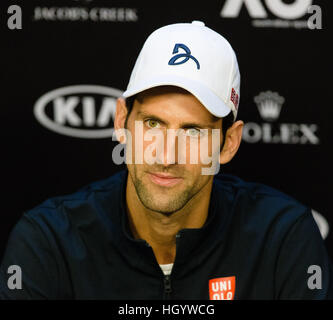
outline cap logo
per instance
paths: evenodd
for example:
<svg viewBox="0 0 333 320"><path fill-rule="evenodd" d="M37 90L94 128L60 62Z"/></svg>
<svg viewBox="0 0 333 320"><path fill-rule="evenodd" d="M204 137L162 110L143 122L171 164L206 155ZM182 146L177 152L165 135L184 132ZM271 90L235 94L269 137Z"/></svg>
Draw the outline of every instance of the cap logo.
<svg viewBox="0 0 333 320"><path fill-rule="evenodd" d="M175 44L172 54L177 54L180 48L184 50L186 52L184 53L180 53L174 56L169 60L168 64L171 65L177 65L182 64L186 62L190 59L191 59L196 63L197 67L197 69L200 69L200 65L198 61L195 57L191 55L191 51L190 50L186 45L179 43ZM181 58L185 58L182 60L177 62L178 58L179 60Z"/></svg>

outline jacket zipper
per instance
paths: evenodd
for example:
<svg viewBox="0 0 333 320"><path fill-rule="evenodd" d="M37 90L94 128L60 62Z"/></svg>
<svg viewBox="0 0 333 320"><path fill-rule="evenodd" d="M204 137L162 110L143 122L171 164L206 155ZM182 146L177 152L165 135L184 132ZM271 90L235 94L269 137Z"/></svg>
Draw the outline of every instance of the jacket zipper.
<svg viewBox="0 0 333 320"><path fill-rule="evenodd" d="M164 275L164 298L166 299L170 299L170 296L172 291L170 275L166 275L165 277Z"/></svg>
<svg viewBox="0 0 333 320"><path fill-rule="evenodd" d="M171 279L170 275L164 275L164 299L170 299L171 294L172 292ZM176 247L178 244L178 242L181 236L181 231L179 231L176 236Z"/></svg>

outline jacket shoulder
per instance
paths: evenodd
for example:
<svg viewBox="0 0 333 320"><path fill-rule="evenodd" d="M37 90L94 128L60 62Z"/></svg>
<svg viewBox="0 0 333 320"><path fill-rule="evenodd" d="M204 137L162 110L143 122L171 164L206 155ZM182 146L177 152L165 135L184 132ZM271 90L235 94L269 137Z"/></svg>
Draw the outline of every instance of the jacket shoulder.
<svg viewBox="0 0 333 320"><path fill-rule="evenodd" d="M233 211L236 211L241 213L245 220L253 219L255 221L261 221L260 225L265 221L281 220L281 222L290 223L294 222L303 215L311 213L311 209L291 196L277 189L261 183L246 181L236 176L228 174L217 175L214 182L218 190L226 196L228 200L227 200Z"/></svg>
<svg viewBox="0 0 333 320"><path fill-rule="evenodd" d="M103 216L104 219L106 215L110 216L114 210L110 210L110 208L116 208L118 203L120 202L121 190L125 177L125 172L121 171L107 178L90 183L80 188L76 191L70 194L52 197L44 201L40 204L24 213L24 216L29 219L39 222L46 221L55 225L60 225L71 220L71 224L83 224L93 220L98 216Z"/></svg>

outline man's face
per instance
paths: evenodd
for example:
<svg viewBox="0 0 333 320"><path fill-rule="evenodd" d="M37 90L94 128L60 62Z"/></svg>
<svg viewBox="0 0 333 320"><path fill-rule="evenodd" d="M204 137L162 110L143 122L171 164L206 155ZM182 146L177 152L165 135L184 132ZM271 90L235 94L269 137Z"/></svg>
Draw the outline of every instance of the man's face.
<svg viewBox="0 0 333 320"><path fill-rule="evenodd" d="M135 101L131 112L127 120L127 128L130 132L132 137L132 164L127 164L131 181L141 202L147 209L169 215L181 209L193 198L199 193L206 191L204 187L213 180L213 175L202 175L202 168L211 166L211 164L203 164L200 157L200 146L207 145L207 156L212 156L212 129L217 129L221 131L222 119L213 117L201 103L191 94L186 91L176 87L158 87L141 93ZM134 155L138 150L138 146L135 142L137 138L135 130L135 121L141 121L143 128L143 136L147 131L152 132L158 131L162 134L160 140L145 141L140 137L145 156L142 164L136 164ZM176 132L183 128L181 137L184 144L177 143L181 139L174 136L167 136L168 129L172 129ZM146 158L150 154L158 158L160 163L152 163ZM179 163L179 152L186 156L186 163ZM190 152L196 155L197 163L190 163ZM156 152L156 145L160 145L163 151L162 156ZM200 133L200 129L207 129L205 134ZM155 148L151 149L153 143Z"/></svg>

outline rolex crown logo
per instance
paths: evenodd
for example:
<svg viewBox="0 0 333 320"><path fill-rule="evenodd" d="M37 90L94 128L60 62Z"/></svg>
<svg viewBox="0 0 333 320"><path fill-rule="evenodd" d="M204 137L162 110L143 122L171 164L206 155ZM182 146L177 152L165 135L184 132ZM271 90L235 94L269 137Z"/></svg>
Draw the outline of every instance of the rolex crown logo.
<svg viewBox="0 0 333 320"><path fill-rule="evenodd" d="M257 105L257 107L261 117L265 120L269 121L273 121L277 119L279 117L282 105L284 103L285 99L276 92L268 91L264 92L262 92L257 96L254 99L254 101Z"/></svg>

